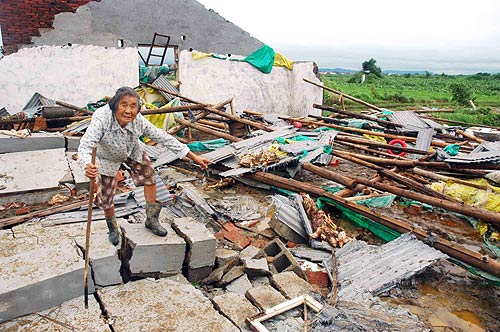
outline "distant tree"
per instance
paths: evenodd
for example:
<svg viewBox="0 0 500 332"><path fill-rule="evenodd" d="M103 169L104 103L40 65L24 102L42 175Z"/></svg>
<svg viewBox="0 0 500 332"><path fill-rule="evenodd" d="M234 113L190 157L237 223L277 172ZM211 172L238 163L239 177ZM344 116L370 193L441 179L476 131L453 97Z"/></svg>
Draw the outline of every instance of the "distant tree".
<svg viewBox="0 0 500 332"><path fill-rule="evenodd" d="M425 76L426 78L430 78L432 74L428 71L425 71Z"/></svg>
<svg viewBox="0 0 500 332"><path fill-rule="evenodd" d="M371 59L362 63L362 70L365 72L374 74L379 77L382 77L382 72L381 68L376 65L376 60L372 58Z"/></svg>
<svg viewBox="0 0 500 332"><path fill-rule="evenodd" d="M464 85L464 84L455 83L450 85L450 89L452 94L452 100L455 101L461 105L466 106L468 105L470 100L474 100L476 98L473 98L471 89Z"/></svg>

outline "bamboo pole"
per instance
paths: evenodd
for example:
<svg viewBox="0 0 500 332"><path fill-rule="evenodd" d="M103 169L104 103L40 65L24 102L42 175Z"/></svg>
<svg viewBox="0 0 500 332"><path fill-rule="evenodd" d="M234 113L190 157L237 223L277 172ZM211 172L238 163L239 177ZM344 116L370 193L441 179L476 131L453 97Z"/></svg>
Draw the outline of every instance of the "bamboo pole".
<svg viewBox="0 0 500 332"><path fill-rule="evenodd" d="M75 110L83 113L88 115L92 115L94 113L84 108L80 107L67 103L66 102L57 100L56 103L58 105Z"/></svg>
<svg viewBox="0 0 500 332"><path fill-rule="evenodd" d="M434 120L434 121L448 123L461 125L469 127L475 126L480 127L490 128L500 130L500 127L491 126L487 125L471 123L461 122L462 121L449 120L436 117L428 116L421 116L424 118Z"/></svg>
<svg viewBox="0 0 500 332"><path fill-rule="evenodd" d="M492 187L488 185L478 185L480 184L473 183L456 178L447 176L440 175L433 172L426 171L420 168L415 167L412 170L413 173L424 176L431 179L438 181L442 181L446 182L450 181L461 184L467 186L479 189L484 190L492 189Z"/></svg>
<svg viewBox="0 0 500 332"><path fill-rule="evenodd" d="M372 211L366 207L350 202L331 193L319 187L292 179L285 178L272 174L261 172L257 172L253 174L245 174L244 177L282 188L298 192L307 192L321 197L326 197L338 204L372 220L390 228L400 233L412 232L419 240L426 240L429 235L427 231L414 227L407 223L392 217L383 215ZM434 241L430 245L452 257L465 262L475 267L490 273L500 278L500 262L456 244L435 235Z"/></svg>
<svg viewBox="0 0 500 332"><path fill-rule="evenodd" d="M407 142L416 142L417 138L413 137L398 135L391 134L382 132L377 132L363 129L348 127L341 126L329 123L324 123L316 121L306 120L308 119L295 118L282 116L278 118L289 121L297 121L307 125L311 124L312 125L322 126L337 129L341 131L358 133L359 134L365 134L393 139L401 139ZM434 146L439 147L447 147L448 143L435 140L430 143Z"/></svg>
<svg viewBox="0 0 500 332"><path fill-rule="evenodd" d="M181 112L189 110L200 110L204 109L205 105L198 104L195 104L191 105L185 105L177 106L165 107L154 109L141 110L140 114L144 115L161 114L170 113Z"/></svg>
<svg viewBox="0 0 500 332"><path fill-rule="evenodd" d="M189 121L185 120L177 119L176 121L183 125L187 126L212 135L226 139L230 141L235 142L242 141L242 139L231 135L229 134L214 130L200 125L195 123L190 123Z"/></svg>
<svg viewBox="0 0 500 332"><path fill-rule="evenodd" d="M313 104L313 108L314 108L331 111L331 112L335 112L353 117L370 121L372 121L385 126L391 126L400 128L404 127L403 125L384 120L380 120L380 119L361 114L353 112L347 111L342 110L327 106L323 105L315 104Z"/></svg>
<svg viewBox="0 0 500 332"><path fill-rule="evenodd" d="M364 145L392 150L399 151L404 151L410 153L423 155L427 155L429 152L413 148L404 147L393 145L378 142L365 139L358 138L348 137L344 135L338 135L335 137L335 141L345 141L351 143L359 144Z"/></svg>
<svg viewBox="0 0 500 332"><path fill-rule="evenodd" d="M351 100L363 105L381 112L384 110L374 105L368 103L360 99L356 98L332 88L326 87L311 81L304 78L303 79L304 81L311 84L337 94Z"/></svg>

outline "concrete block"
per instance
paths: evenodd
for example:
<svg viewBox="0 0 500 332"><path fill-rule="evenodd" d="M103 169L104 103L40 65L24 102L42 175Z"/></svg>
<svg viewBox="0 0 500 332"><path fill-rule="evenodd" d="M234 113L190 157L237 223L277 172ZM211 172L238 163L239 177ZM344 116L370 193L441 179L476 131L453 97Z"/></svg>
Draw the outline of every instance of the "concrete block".
<svg viewBox="0 0 500 332"><path fill-rule="evenodd" d="M69 152L73 152L73 153L78 151L78 149L80 142L80 137L74 136L64 136L64 137L66 141L66 151Z"/></svg>
<svg viewBox="0 0 500 332"><path fill-rule="evenodd" d="M286 301L286 299L280 292L275 289L270 285L264 285L255 287L248 290L245 296L256 306L262 310L265 310L273 307L281 303Z"/></svg>
<svg viewBox="0 0 500 332"><path fill-rule="evenodd" d="M247 275L244 274L226 286L226 290L231 291L229 292L237 293L244 296L249 289L253 287L249 280L247 276Z"/></svg>
<svg viewBox="0 0 500 332"><path fill-rule="evenodd" d="M205 267L193 268L188 268L187 271L187 278L190 282L197 283L203 280L208 276L210 275L213 270L213 266L203 266Z"/></svg>
<svg viewBox="0 0 500 332"><path fill-rule="evenodd" d="M112 245L109 241L107 232L100 232L93 234L92 233L90 245L90 261L93 271L93 278L96 286L104 287L122 283L122 278L120 273L121 261L118 255L118 248ZM76 243L82 250L84 253L85 243L85 237L83 236L75 239ZM118 219L118 223L127 223L122 219Z"/></svg>
<svg viewBox="0 0 500 332"><path fill-rule="evenodd" d="M192 269L209 266L213 266L215 262L215 258L216 240L213 234L201 223L192 218L175 218L172 223L172 228L186 241L187 245L186 265Z"/></svg>
<svg viewBox="0 0 500 332"><path fill-rule="evenodd" d="M244 274L244 267L242 266L236 266L232 268L223 276L223 277L221 280L221 284L224 285L225 285L231 282L240 277Z"/></svg>
<svg viewBox="0 0 500 332"><path fill-rule="evenodd" d="M40 332L55 331L59 332L68 331L80 331L111 332L109 326L103 319L99 305L93 296L89 296L88 301L88 309L85 309L83 296L65 302L59 305L38 313L25 316L8 321L0 324L0 331L17 332Z"/></svg>
<svg viewBox="0 0 500 332"><path fill-rule="evenodd" d="M238 251L224 248L217 248L215 251L215 259L216 267L219 267L224 265L231 260L239 257L239 253Z"/></svg>
<svg viewBox="0 0 500 332"><path fill-rule="evenodd" d="M114 332L143 331L192 331L217 332L222 331L237 332L238 328L232 324L229 320L215 310L211 302L201 292L190 285L162 278L157 280L149 279L144 279L111 288L104 288L97 291L109 316L113 317L112 326Z"/></svg>
<svg viewBox="0 0 500 332"><path fill-rule="evenodd" d="M298 276L292 271L288 271L275 274L271 277L273 286L289 299L291 299L303 295L310 295L315 293L314 288L306 281Z"/></svg>
<svg viewBox="0 0 500 332"><path fill-rule="evenodd" d="M268 265L266 258L261 258L259 259L247 259L243 260L244 267L245 273L251 277L259 276L263 276L271 274Z"/></svg>
<svg viewBox="0 0 500 332"><path fill-rule="evenodd" d="M142 224L136 224L122 223L121 227L126 239L126 256L130 257L127 262L131 275L135 275L142 276L177 273L181 271L184 258L186 245L184 240L173 231L169 224L161 223L168 231L167 237L160 237L155 235Z"/></svg>
<svg viewBox="0 0 500 332"><path fill-rule="evenodd" d="M240 258L243 259L250 259L263 257L263 251L259 248L255 246L251 245L250 245L244 249L240 252Z"/></svg>
<svg viewBox="0 0 500 332"><path fill-rule="evenodd" d="M215 296L212 300L217 310L218 310L227 317L237 326L242 330L251 328L246 321L247 318L255 315L260 311L254 306L253 306L249 300L245 298L245 296L240 294L228 292L222 295Z"/></svg>
<svg viewBox="0 0 500 332"><path fill-rule="evenodd" d="M76 248L60 245L60 246L40 248L30 251L23 252L13 256L0 258L0 322L31 313L41 311L60 304L83 294L83 286L84 261L77 253ZM95 292L93 281L89 277L89 293Z"/></svg>
<svg viewBox="0 0 500 332"><path fill-rule="evenodd" d="M61 133L57 132L58 133L32 133L31 135L24 138L18 138L6 135L0 134L0 154L7 153L22 152L44 150L65 148L65 138Z"/></svg>
<svg viewBox="0 0 500 332"><path fill-rule="evenodd" d="M271 264L270 268L273 273L279 273L285 271L294 271L298 276L304 277L302 270L297 262L293 256L279 239L276 238L270 242L263 249L266 255L270 258Z"/></svg>

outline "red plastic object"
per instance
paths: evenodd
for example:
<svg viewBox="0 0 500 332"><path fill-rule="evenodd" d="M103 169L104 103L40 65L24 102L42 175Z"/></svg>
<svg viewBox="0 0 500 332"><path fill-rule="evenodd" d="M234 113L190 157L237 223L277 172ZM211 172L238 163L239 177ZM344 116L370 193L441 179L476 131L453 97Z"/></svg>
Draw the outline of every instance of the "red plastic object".
<svg viewBox="0 0 500 332"><path fill-rule="evenodd" d="M302 123L298 121L294 121L293 124L294 127L297 128L302 128L303 124Z"/></svg>
<svg viewBox="0 0 500 332"><path fill-rule="evenodd" d="M400 139L393 139L387 144L392 145L398 145L402 147L406 148L407 146L406 142ZM388 149L388 153L392 155L404 157L406 155L406 151L401 151L400 153L396 153L394 152L390 149Z"/></svg>

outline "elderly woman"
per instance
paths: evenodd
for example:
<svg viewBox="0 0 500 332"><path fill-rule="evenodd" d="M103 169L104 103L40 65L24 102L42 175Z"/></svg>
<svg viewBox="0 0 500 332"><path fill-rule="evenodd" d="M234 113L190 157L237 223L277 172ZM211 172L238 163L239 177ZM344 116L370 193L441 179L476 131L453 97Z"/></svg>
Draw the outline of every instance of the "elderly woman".
<svg viewBox="0 0 500 332"><path fill-rule="evenodd" d="M123 161L130 167L133 180L136 186L144 186L144 193L146 201L146 216L145 226L158 236L167 236L167 230L160 225L158 217L162 206L156 201L156 190L155 173L150 160L140 144L139 137L144 135L158 143L161 143L173 152L180 158L187 156L203 169L207 168L210 161L195 154L186 146L167 133L155 127L140 114L140 98L133 88L123 87L116 91L115 95L108 104L96 110L92 117L91 123L81 140L78 151L80 164L84 167L86 176L92 179L96 178L99 185L96 202L99 207L104 211L109 232L108 238L113 245L119 244L119 232L116 220L114 206L114 194L116 186L116 175ZM97 144L96 164L91 164L91 153L93 144Z"/></svg>

